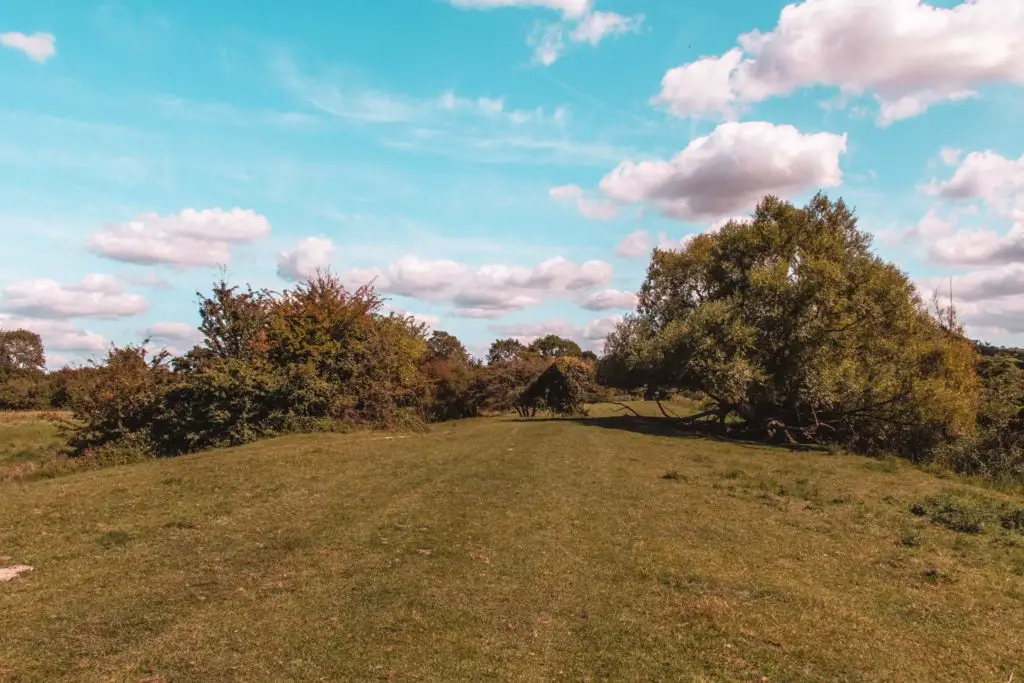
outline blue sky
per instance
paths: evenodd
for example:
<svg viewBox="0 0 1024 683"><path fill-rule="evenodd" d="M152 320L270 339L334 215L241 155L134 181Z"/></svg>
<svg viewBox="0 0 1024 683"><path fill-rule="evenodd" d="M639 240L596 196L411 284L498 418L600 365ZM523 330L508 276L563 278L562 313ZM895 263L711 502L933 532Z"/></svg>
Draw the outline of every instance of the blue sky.
<svg viewBox="0 0 1024 683"><path fill-rule="evenodd" d="M383 0L372 2L237 3L7 0L0 16L0 327L24 326L42 333L53 365L97 355L109 341L122 343L148 336L179 350L194 342L195 290L206 290L223 264L232 280L280 290L316 266L329 266L353 284L374 277L392 306L459 335L478 354L497 336L529 337L553 330L593 347L632 303L653 245L673 246L727 218L747 215L758 197L770 192L801 202L820 188L853 204L881 254L896 261L927 289L953 278L957 302L974 335L1019 344L1024 322L1024 99L1024 5L1017 0L922 2L918 0L721 0Z"/></svg>

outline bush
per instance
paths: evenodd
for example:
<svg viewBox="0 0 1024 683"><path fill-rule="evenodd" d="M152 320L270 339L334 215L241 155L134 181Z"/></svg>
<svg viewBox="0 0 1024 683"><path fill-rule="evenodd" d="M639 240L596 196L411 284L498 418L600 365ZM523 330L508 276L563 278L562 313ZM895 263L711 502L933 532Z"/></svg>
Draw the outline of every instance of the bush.
<svg viewBox="0 0 1024 683"><path fill-rule="evenodd" d="M88 455L96 449L110 444L125 443L150 443L149 436L159 414L164 397L175 381L170 369L166 352L148 358L144 346L111 347L104 362L85 380L72 388L70 406L79 425L71 440L71 444L79 455Z"/></svg>

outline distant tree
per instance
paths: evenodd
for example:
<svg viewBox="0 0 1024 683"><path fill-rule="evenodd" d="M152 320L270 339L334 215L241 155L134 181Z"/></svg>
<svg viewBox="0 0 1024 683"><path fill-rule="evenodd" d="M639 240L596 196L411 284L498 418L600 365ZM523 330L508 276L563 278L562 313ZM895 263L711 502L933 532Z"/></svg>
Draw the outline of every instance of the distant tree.
<svg viewBox="0 0 1024 683"><path fill-rule="evenodd" d="M525 352L520 356L511 360L492 363L478 371L471 388L474 404L481 410L491 413L504 413L515 412L523 416L533 415L536 411L538 406L523 403L524 392L537 377L546 369L550 362L533 353Z"/></svg>
<svg viewBox="0 0 1024 683"><path fill-rule="evenodd" d="M577 343L554 334L550 334L539 338L532 342L528 348L545 358L578 357L582 355L582 350Z"/></svg>
<svg viewBox="0 0 1024 683"><path fill-rule="evenodd" d="M584 360L592 362L598 361L598 357L596 353L590 350L586 350L581 353L579 357Z"/></svg>
<svg viewBox="0 0 1024 683"><path fill-rule="evenodd" d="M670 390L698 391L709 398L709 410L689 419L714 418L724 429L788 439L838 442L863 451L891 451L922 460L933 456L937 446L972 431L978 395L974 350L958 330L942 325L929 313L906 275L870 252L870 235L859 230L853 212L840 200L834 203L820 193L803 209L769 196L759 204L751 223L728 222L720 231L697 236L680 251L655 251L640 295L637 313L627 317L607 339L600 376L623 389L644 388L649 396Z"/></svg>
<svg viewBox="0 0 1024 683"><path fill-rule="evenodd" d="M427 361L442 361L453 363L470 364L471 358L465 347L458 338L448 332L437 330L427 340Z"/></svg>
<svg viewBox="0 0 1024 683"><path fill-rule="evenodd" d="M38 334L22 329L0 331L0 409L16 410L44 408L50 404L51 389L46 380L45 371L45 358L43 342Z"/></svg>
<svg viewBox="0 0 1024 683"><path fill-rule="evenodd" d="M570 356L558 358L530 383L523 393L521 400L522 405L538 407L559 415L582 415L586 413L586 404L593 402L598 392L596 382L594 365L590 362Z"/></svg>
<svg viewBox="0 0 1024 683"><path fill-rule="evenodd" d="M521 359L528 355L528 350L526 346L519 341L513 338L495 340L490 347L487 356L487 362L491 365Z"/></svg>
<svg viewBox="0 0 1024 683"><path fill-rule="evenodd" d="M6 330L0 330L0 378L6 377L19 372L42 372L45 367L45 358L44 347L41 337L35 333L24 329Z"/></svg>

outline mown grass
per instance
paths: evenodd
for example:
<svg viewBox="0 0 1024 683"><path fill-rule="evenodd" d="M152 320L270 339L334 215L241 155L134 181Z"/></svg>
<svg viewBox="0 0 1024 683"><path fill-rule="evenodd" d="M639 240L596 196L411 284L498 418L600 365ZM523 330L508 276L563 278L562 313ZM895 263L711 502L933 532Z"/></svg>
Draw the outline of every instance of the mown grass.
<svg viewBox="0 0 1024 683"><path fill-rule="evenodd" d="M996 525L965 535L910 510L924 500L949 500L949 492L1019 508L1021 499L931 475L911 467L883 467L865 458L794 452L658 433L644 421L611 418L572 421L491 419L451 423L418 435L332 434L286 437L236 449L0 485L0 563L30 564L36 570L0 587L0 679L23 681L451 680L694 681L961 681L1001 683L1024 674L1024 535Z"/></svg>

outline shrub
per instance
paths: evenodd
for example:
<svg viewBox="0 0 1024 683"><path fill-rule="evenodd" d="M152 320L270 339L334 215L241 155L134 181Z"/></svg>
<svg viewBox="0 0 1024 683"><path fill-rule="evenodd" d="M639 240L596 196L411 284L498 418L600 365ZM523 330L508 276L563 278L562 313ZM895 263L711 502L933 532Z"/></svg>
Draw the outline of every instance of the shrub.
<svg viewBox="0 0 1024 683"><path fill-rule="evenodd" d="M97 448L110 444L133 441L137 443L147 440L139 435L149 435L161 408L161 402L174 381L165 352L149 357L143 346L129 345L125 347L111 347L105 359L86 380L73 387L70 399L70 406L79 425L70 442L79 454L87 455Z"/></svg>

